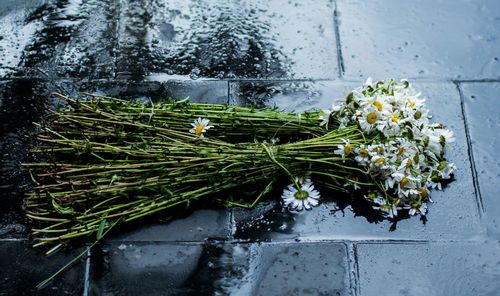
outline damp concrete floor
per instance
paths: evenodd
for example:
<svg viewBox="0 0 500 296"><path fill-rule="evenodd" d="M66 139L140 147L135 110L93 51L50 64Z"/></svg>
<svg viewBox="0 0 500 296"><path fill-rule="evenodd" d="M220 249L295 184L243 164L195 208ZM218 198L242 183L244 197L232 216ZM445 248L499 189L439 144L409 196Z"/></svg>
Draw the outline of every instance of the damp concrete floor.
<svg viewBox="0 0 500 296"><path fill-rule="evenodd" d="M496 0L351 1L343 0L265 0L248 1L226 0L0 0L0 295L427 295L500 295L500 180L500 2ZM22 211L22 194L31 187L19 165L25 159L32 140L33 123L54 103L49 94L54 91L75 95L88 92L134 99L189 98L195 102L276 106L286 110L302 110L327 107L367 79L408 78L423 94L434 118L455 132L456 140L447 157L458 166L454 180L442 192L434 192L426 223L415 217L400 220L391 232L389 222L374 216L358 204L327 197L321 205L311 211L294 214L283 211L277 202L266 203L253 210L217 208L195 209L172 221L157 220L145 222L114 234L43 291L35 291L34 286L67 262L81 249L74 247L50 257L31 247L29 224Z"/></svg>

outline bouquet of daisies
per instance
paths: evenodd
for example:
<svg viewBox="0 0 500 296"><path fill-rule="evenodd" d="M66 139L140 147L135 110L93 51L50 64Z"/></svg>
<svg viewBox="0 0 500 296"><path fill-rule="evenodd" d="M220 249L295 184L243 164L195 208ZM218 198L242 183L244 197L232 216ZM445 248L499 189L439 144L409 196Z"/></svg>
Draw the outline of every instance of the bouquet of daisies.
<svg viewBox="0 0 500 296"><path fill-rule="evenodd" d="M451 179L455 166L445 160L444 152L453 140L453 133L439 124L430 122L425 102L406 80L399 82L389 81L369 82L348 94L345 101L327 110L316 110L298 113L283 112L276 109L190 103L186 100L154 103L130 101L92 95L82 100L56 94L67 106L53 111L38 126L38 145L32 149L38 160L26 164L35 184L34 191L25 197L26 214L34 221L33 233L37 246L55 244L49 254L76 238L95 236L97 241L103 238L111 228L162 212L184 209L192 205L214 204L252 208L261 201L281 196L281 204L291 211L310 210L321 202L321 187L344 191L359 191L358 196L372 202L373 207L392 219L402 210L412 215L426 215L431 189L441 189L443 181Z"/></svg>
<svg viewBox="0 0 500 296"><path fill-rule="evenodd" d="M352 126L359 126L365 136L372 139L360 145L352 145L347 138L343 144L339 146L335 153L363 168L379 185L379 190L367 193L364 197L376 204L373 208L378 209L391 218L397 216L398 210L408 210L410 215L420 214L425 215L427 211L427 202L431 201L429 191L435 188L441 190L443 181L450 179L455 168L453 164L446 161L444 157L445 150L454 140L453 133L440 124L430 122L429 110L425 106L425 101L410 85L409 81L403 81L399 84L392 80L372 83L369 79L365 86L350 93L342 104L332 106L331 110L325 110L322 125L328 126L330 120L334 120L340 130ZM360 186L354 186L356 190Z"/></svg>

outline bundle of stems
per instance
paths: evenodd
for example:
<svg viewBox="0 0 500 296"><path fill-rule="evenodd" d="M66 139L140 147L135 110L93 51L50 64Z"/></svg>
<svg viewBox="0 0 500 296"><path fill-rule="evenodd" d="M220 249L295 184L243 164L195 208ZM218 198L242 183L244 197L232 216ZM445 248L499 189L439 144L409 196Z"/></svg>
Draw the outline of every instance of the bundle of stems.
<svg viewBox="0 0 500 296"><path fill-rule="evenodd" d="M328 131L318 125L319 112L308 112L300 114L286 113L275 110L207 104L192 104L185 101L164 103L138 103L103 97L83 101L57 95L69 104L68 108L52 111L46 121L36 124L39 128L38 138L42 143L31 151L48 155L48 160L24 164L30 171L36 184L35 191L27 195L25 202L28 217L41 223L32 230L37 246L55 244L50 253L76 238L101 234L114 225L122 224L175 207L182 208L194 201L213 202L228 206L252 207L282 179L290 180L300 189L296 176L310 176L330 187L342 190L346 180L369 187L378 186L364 171L333 152L332 148L343 144L346 138L353 144L361 145L368 140L356 126ZM199 117L210 118L215 126L204 137L188 132L190 122ZM282 144L262 141L277 136L282 137ZM265 188L256 194L254 188ZM250 191L247 197L241 191Z"/></svg>
<svg viewBox="0 0 500 296"><path fill-rule="evenodd" d="M34 192L28 193L25 199L26 213L35 222L32 231L36 246L52 246L47 255L76 239L95 237L94 245L114 228L158 213L184 209L195 203L199 205L211 204L252 208L260 201L270 197L273 189L282 189L281 204L293 212L311 208L319 204L320 193L314 188L313 182L341 191L360 190L364 199L389 219L395 219L401 211L425 217L431 189L442 189L442 183L452 179L455 166L445 160L445 151L454 140L453 133L440 124L432 123L424 101L406 79L399 83L393 80L373 82L369 79L365 85L348 94L345 101L327 110L317 110L299 113L289 113L270 108L258 108L210 104L190 103L186 100L155 103L132 101L93 95L83 100L55 94L67 107L51 111L45 119L37 123L39 144L31 150L36 160L25 164L35 184ZM40 286L41 288L85 253L81 254Z"/></svg>
<svg viewBox="0 0 500 296"><path fill-rule="evenodd" d="M204 118L209 120L213 125L217 126L217 133L210 135L214 137L228 139L233 142L238 141L258 139L266 139L269 135L303 137L317 136L324 134L325 130L318 125L318 119L324 112L320 110L315 110L298 113L294 113L278 111L277 108L260 108L218 104L200 103L190 103L187 99L156 103L149 102L127 101L115 98L91 95L89 100L79 100L56 93L54 95L65 101L72 108L69 114L67 109L54 112L59 125L70 125L76 121L82 126L96 128L94 125L99 124L107 125L107 129L96 130L92 136L99 136L102 131L106 137L110 127L114 127L116 132L128 137L129 133L124 133L127 127L127 122L132 122L136 126L140 123L159 128L163 128L184 133L186 129L186 124L197 118ZM65 134L73 130L65 130Z"/></svg>

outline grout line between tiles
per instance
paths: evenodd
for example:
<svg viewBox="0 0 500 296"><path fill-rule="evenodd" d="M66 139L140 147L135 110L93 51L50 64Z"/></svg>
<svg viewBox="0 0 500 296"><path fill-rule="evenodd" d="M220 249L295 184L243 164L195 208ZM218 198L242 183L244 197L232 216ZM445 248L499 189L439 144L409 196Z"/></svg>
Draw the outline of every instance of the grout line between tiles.
<svg viewBox="0 0 500 296"><path fill-rule="evenodd" d="M137 82L137 84L146 83L166 83L170 81L179 81L196 82L198 81L203 83L210 82L223 82L236 83L240 82L271 83L282 83L305 82L325 82L348 83L363 83L365 79L354 79L344 76L339 79L317 78L318 79L307 78L299 79L301 78L279 79L272 78L266 79L253 79L249 78L233 79L205 79L201 78L196 80L188 79L172 79L146 80ZM0 81L33 80L44 82L52 82L56 81L63 82L80 82L91 83L98 82L121 83L130 83L130 79L120 78L115 79L107 78L83 79L78 77L68 78L69 77L50 78L43 76L16 76L14 77L0 77ZM407 77L412 82L427 82L442 83L446 82L459 83L493 83L500 82L500 78L468 79L456 79L433 77Z"/></svg>
<svg viewBox="0 0 500 296"><path fill-rule="evenodd" d="M89 294L90 280L90 276L91 256L91 250L89 250L88 249L87 254L85 261L85 267L83 283L83 291L82 295L84 296L88 296Z"/></svg>
<svg viewBox="0 0 500 296"><path fill-rule="evenodd" d="M474 154L471 139L469 126L465 109L464 95L459 82L455 82L456 86L459 93L460 98L461 110L464 124L465 128L466 139L467 143L469 160L472 173L473 184L479 213L481 219L484 214L484 208L483 201L478 180L478 177L476 165L474 158Z"/></svg>
<svg viewBox="0 0 500 296"><path fill-rule="evenodd" d="M338 65L338 77L341 78L343 77L345 70L343 58L341 42L340 38L339 21L339 16L338 12L337 1L334 1L334 14L333 18L334 22L334 29L336 42L336 46Z"/></svg>
<svg viewBox="0 0 500 296"><path fill-rule="evenodd" d="M357 264L357 257L355 247L356 249L356 244L352 243L348 243L347 246L347 250L348 270L349 274L350 286L351 295L354 296L358 296L358 291L359 287L358 284L359 274Z"/></svg>

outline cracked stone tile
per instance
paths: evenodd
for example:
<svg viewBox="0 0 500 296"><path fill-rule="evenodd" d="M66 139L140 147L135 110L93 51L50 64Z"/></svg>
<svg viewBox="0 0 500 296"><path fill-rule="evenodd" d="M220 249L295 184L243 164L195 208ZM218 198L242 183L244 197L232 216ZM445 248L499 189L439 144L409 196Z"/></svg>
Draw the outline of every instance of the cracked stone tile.
<svg viewBox="0 0 500 296"><path fill-rule="evenodd" d="M346 77L366 77L371 76L379 79L390 78L426 77L437 78L467 78L471 79L499 77L500 73L500 41L497 37L500 32L500 3L494 0L478 1L459 0L453 2L428 0L424 1L403 2L395 0L385 1L348 1L340 0L338 5L340 24L340 41L342 48Z"/></svg>

